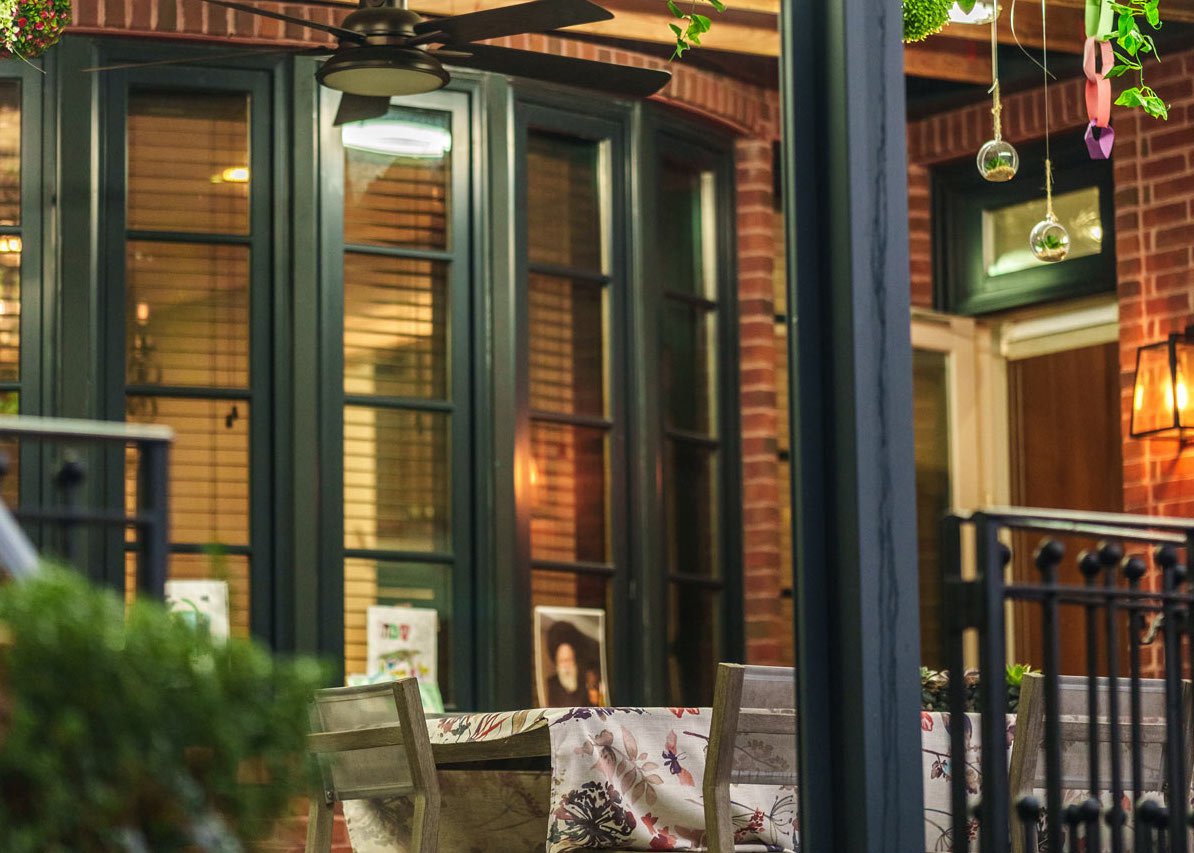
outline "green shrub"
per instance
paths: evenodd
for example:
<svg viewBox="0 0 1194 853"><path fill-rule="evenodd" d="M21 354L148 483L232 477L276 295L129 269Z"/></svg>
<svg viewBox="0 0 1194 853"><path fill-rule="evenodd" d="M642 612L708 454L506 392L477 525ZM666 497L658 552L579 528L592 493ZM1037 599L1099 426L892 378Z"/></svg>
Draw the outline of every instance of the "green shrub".
<svg viewBox="0 0 1194 853"><path fill-rule="evenodd" d="M307 660L279 661L254 642L236 640L220 645L170 615L160 603L138 602L126 614L123 600L72 572L49 568L32 581L0 585L0 837L0 850L10 853L29 851L238 850L272 830L277 818L288 812L291 798L308 790L304 749L309 697L325 676L320 665ZM261 777L246 785L237 780L247 768Z"/></svg>

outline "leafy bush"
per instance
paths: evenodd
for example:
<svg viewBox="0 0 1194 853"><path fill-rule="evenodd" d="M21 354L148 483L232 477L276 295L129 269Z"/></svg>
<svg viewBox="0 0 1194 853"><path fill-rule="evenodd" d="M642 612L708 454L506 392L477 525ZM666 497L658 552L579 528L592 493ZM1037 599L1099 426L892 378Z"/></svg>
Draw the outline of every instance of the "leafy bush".
<svg viewBox="0 0 1194 853"><path fill-rule="evenodd" d="M304 751L309 696L325 675L314 661L279 661L253 642L235 640L220 645L170 615L160 603L138 602L126 614L123 600L72 572L50 568L29 582L0 585L0 849L10 853L29 851L111 851L235 850L271 831L277 819L288 812L291 798L306 791ZM258 777L243 785L246 771Z"/></svg>

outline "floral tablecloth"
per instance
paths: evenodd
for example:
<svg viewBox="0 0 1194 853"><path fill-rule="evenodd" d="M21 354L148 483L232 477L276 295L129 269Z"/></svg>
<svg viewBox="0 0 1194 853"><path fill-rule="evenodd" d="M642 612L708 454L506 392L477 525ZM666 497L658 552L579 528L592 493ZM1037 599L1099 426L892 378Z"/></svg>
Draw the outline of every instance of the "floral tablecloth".
<svg viewBox="0 0 1194 853"><path fill-rule="evenodd" d="M579 708L530 710L446 717L427 723L432 744L452 744L504 738L547 726L550 736L550 780L543 800L543 774L475 770L441 773L441 850L546 851L550 853L582 849L659 850L692 850L704 847L704 823L701 787L709 734L709 709L688 708ZM798 850L795 790L791 787L734 786L730 795L739 851ZM364 853L404 850L403 825L408 821L409 803L398 800L345 802L345 813L354 850ZM784 764L795 756L771 755L753 758Z"/></svg>

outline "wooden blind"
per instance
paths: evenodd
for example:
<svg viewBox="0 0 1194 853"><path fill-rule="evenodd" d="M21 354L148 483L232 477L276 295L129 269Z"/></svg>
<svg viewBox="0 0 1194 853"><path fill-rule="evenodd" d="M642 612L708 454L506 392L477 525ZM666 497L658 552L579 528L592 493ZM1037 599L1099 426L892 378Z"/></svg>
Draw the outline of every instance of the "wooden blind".
<svg viewBox="0 0 1194 853"><path fill-rule="evenodd" d="M127 239L125 272L126 416L129 421L170 425L177 434L170 461L171 540L176 549L169 561L170 578L221 578L229 583L232 631L244 636L249 630L251 412L250 325L251 248L242 238L249 233L250 148L248 95L135 89L130 95L127 122ZM137 487L134 450L130 452L126 473L126 500L134 507ZM219 558L195 552L201 546L216 553L230 547L234 552ZM131 573L126 579L126 590L134 585Z"/></svg>
<svg viewBox="0 0 1194 853"><path fill-rule="evenodd" d="M436 608L441 626L440 685L450 700L451 562L409 562L411 553L450 554L452 547L452 382L450 277L452 262L426 253L454 251L451 231L453 158L450 113L394 107L387 116L351 127L344 132L344 392L349 401L344 410L345 665L347 674L366 672L366 610L374 604L407 604ZM371 552L394 553L392 560Z"/></svg>
<svg viewBox="0 0 1194 853"><path fill-rule="evenodd" d="M128 147L128 178L127 221L131 229L218 234L247 234L249 230L249 101L245 95L144 90L130 93L127 129Z"/></svg>
<svg viewBox="0 0 1194 853"><path fill-rule="evenodd" d="M15 226L21 224L20 208L21 194L21 101L20 82L15 80L0 81L0 226Z"/></svg>
<svg viewBox="0 0 1194 853"><path fill-rule="evenodd" d="M585 140L537 132L529 135L527 149L528 200L527 218L530 261L537 264L550 264L600 272L604 264L601 200L599 182L600 144Z"/></svg>
<svg viewBox="0 0 1194 853"><path fill-rule="evenodd" d="M345 303L344 354L346 394L442 399L449 394L447 264L441 261L347 252L344 259Z"/></svg>

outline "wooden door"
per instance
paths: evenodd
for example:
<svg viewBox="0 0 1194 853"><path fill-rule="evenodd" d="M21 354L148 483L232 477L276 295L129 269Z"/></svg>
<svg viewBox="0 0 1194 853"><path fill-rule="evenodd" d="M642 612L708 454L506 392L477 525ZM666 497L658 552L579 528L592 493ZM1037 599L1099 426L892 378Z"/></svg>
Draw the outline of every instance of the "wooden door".
<svg viewBox="0 0 1194 853"><path fill-rule="evenodd" d="M1008 367L1010 430L1011 489L1013 502L1019 506L1119 512L1123 506L1119 355L1117 343L1107 343L1009 362ZM1081 609L1063 606L1061 614L1061 673L1086 674L1085 615ZM1039 607L1018 604L1014 614L1015 658L1039 668L1043 663ZM1040 580L1031 557L1041 537L1024 537L1012 543L1016 554L1013 571L1017 580ZM1082 583L1075 561L1080 548L1094 547L1092 542L1066 541L1067 553L1059 574L1063 583Z"/></svg>

